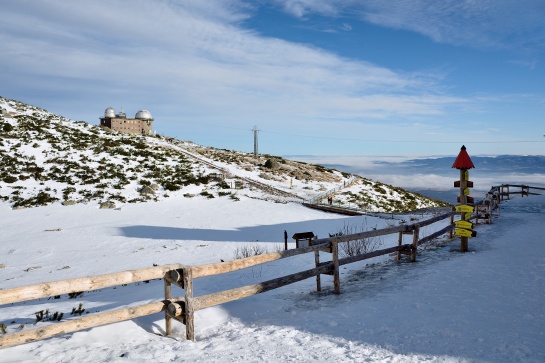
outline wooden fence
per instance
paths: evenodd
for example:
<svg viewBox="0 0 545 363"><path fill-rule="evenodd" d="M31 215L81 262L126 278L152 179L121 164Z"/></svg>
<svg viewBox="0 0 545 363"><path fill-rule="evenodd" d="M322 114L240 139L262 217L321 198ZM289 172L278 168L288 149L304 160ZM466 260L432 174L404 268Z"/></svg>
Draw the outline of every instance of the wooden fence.
<svg viewBox="0 0 545 363"><path fill-rule="evenodd" d="M501 200L510 199L510 195L514 194L516 195L520 193L521 197L532 195L540 195L541 193L531 191L532 189L541 191L545 191L545 188L541 187L537 187L525 185L501 184L501 185L492 187L489 193L497 193L500 199ZM516 188L516 190L512 190L511 188Z"/></svg>
<svg viewBox="0 0 545 363"><path fill-rule="evenodd" d="M64 294L89 291L155 279L164 279L164 299L156 302L87 316L49 325L39 328L6 334L0 336L0 349L90 328L132 319L143 316L164 312L166 321L165 326L166 335L172 335L172 320L181 321L186 327L185 337L189 340L195 340L194 325L194 313L199 310L264 292L310 278L315 276L317 291L321 290L320 274L333 275L334 293L340 294L339 266L397 252L397 260L403 255L409 255L412 262L416 260L417 247L447 233L451 239L455 212L449 212L424 221L349 235L313 240L311 246L254 256L236 260L206 265L190 266L175 264L73 279L0 290L0 305L8 304ZM311 269L259 283L201 296L194 296L193 287L193 279L227 273L281 259L313 252L316 266ZM339 258L339 244L352 241L387 235L398 233L398 244L392 247L343 258ZM420 238L420 228L446 219L451 218L447 226L428 236ZM320 262L320 251L332 253L332 261ZM172 285L182 288L184 294L173 298ZM403 234L412 234L412 243L403 244Z"/></svg>
<svg viewBox="0 0 545 363"><path fill-rule="evenodd" d="M541 195L541 193L534 192L530 190L545 191L545 188L523 185L502 184L498 186L492 186L488 193L485 196L483 200L479 201L474 204L475 209L470 219L475 219L477 225L480 219L486 221L486 223L492 223L492 217L494 213L498 216L500 215L500 207L501 201L508 200L510 199L511 195L520 195L521 197L533 195ZM515 190L511 189L515 187Z"/></svg>

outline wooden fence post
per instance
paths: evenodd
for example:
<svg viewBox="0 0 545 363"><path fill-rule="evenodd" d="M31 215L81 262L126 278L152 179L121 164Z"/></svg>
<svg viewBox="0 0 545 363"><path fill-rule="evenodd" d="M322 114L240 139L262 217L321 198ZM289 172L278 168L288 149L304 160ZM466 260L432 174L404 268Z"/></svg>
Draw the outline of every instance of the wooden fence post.
<svg viewBox="0 0 545 363"><path fill-rule="evenodd" d="M453 226L454 224L454 215L451 215L450 218L450 225ZM452 239L453 237L453 230L455 229L451 229L449 232L449 239Z"/></svg>
<svg viewBox="0 0 545 363"><path fill-rule="evenodd" d="M337 242L336 240L332 242L332 259L334 271L333 270L334 282L334 293L336 294L340 294L340 285L339 266L338 245L338 240Z"/></svg>
<svg viewBox="0 0 545 363"><path fill-rule="evenodd" d="M403 233L401 230L398 234L398 246L401 246L403 238ZM397 251L397 256L396 261L400 261L401 259L401 251Z"/></svg>
<svg viewBox="0 0 545 363"><path fill-rule="evenodd" d="M411 262L415 262L416 260L417 249L418 245L419 235L419 230L420 226L417 224L414 229L413 234L413 240L411 248Z"/></svg>
<svg viewBox="0 0 545 363"><path fill-rule="evenodd" d="M185 307L186 335L187 340L195 341L194 324L194 318L193 295L192 268L183 268L184 287L185 293Z"/></svg>
<svg viewBox="0 0 545 363"><path fill-rule="evenodd" d="M319 250L315 250L314 252L315 258L315 267L318 268L320 263L319 254ZM316 283L318 293L320 290L321 292L321 279L320 274L319 272L316 276Z"/></svg>
<svg viewBox="0 0 545 363"><path fill-rule="evenodd" d="M168 309L165 309L165 330L166 336L170 336L172 332L172 323L171 318L169 314ZM165 300L169 300L172 298L171 293L171 284L166 275L165 275L164 279L163 277L164 282Z"/></svg>

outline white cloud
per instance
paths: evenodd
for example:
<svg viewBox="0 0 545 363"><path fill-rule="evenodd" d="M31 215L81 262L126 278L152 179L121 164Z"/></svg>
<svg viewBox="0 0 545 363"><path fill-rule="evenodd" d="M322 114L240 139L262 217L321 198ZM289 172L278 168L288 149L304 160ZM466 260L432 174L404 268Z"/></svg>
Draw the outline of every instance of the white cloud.
<svg viewBox="0 0 545 363"><path fill-rule="evenodd" d="M523 0L514 2L509 0L446 0L442 1L426 0L394 0L390 1L376 0L359 1L355 0L329 0L325 6L321 1L301 0L277 0L289 14L300 17L311 12L327 16L340 16L344 14L362 14L364 20L382 26L413 31L425 35L436 42L477 47L493 47L521 49L542 48L545 41L545 24L542 19L545 12L545 1Z"/></svg>
<svg viewBox="0 0 545 363"><path fill-rule="evenodd" d="M342 30L346 31L350 31L352 30L352 26L348 23L343 23L341 27Z"/></svg>
<svg viewBox="0 0 545 363"><path fill-rule="evenodd" d="M261 130L335 138L346 136L358 140L352 144L339 140L333 148L377 150L377 142L367 147L360 139L420 140L431 132L435 140L460 139L460 128L457 116L475 112L495 101L450 95L443 85L445 73L440 67L427 72L402 72L359 60L343 58L319 48L265 36L244 28L244 20L254 14L253 3L238 1L193 1L97 0L92 2L51 0L31 2L20 1L3 4L0 26L0 94L25 101L78 120L95 121L107 106L124 107L128 114L148 107L164 132L175 135L195 133L187 137L199 142L193 135L203 135L220 147L238 148L237 141L228 140L216 127L249 128L257 124ZM301 7L301 14L307 14L307 9L335 16L346 6L355 7L358 2L346 0L320 5L315 2L292 2ZM321 144L309 140L310 147L322 150ZM299 149L301 144L291 143L284 148ZM420 151L428 147L417 145ZM396 147L389 142L388 149Z"/></svg>
<svg viewBox="0 0 545 363"><path fill-rule="evenodd" d="M539 62L535 59L530 61L518 60L514 60L508 61L508 63L512 64L525 68L532 70L536 69L537 66Z"/></svg>
<svg viewBox="0 0 545 363"><path fill-rule="evenodd" d="M41 77L43 81L55 83L62 79L68 87L83 87L87 81L96 92L116 92L130 97L135 93L148 93L147 97L207 111L222 110L232 115L263 113L266 120L289 114L305 117L370 117L385 118L397 115L430 115L442 113L445 107L465 100L434 94L434 75L404 74L363 62L344 59L321 50L272 38L265 38L239 27L238 22L248 17L244 4L237 2L212 2L132 1L129 6L123 1L96 1L88 3L57 1L37 1L32 8L11 4L7 19L0 27L3 56L0 60L0 66L23 75ZM294 8L302 2L292 2Z"/></svg>
<svg viewBox="0 0 545 363"><path fill-rule="evenodd" d="M283 7L285 11L296 17L303 17L310 12L314 12L331 16L337 15L337 10L339 6L338 1L326 1L304 0L274 0L278 3Z"/></svg>

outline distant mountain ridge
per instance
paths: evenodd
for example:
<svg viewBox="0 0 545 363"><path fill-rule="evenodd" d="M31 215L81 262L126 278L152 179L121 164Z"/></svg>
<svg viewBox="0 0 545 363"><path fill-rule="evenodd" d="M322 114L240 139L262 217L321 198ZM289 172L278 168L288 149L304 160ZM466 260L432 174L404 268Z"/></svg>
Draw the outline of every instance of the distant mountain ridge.
<svg viewBox="0 0 545 363"><path fill-rule="evenodd" d="M505 171L523 173L545 173L545 156L535 155L499 155L494 157L488 156L471 156L471 159L476 168L483 172L492 172L497 173ZM455 157L439 157L441 158L418 159L408 160L397 164L402 167L417 167L423 171L438 170L448 170L453 164ZM382 163L391 166L393 163Z"/></svg>
<svg viewBox="0 0 545 363"><path fill-rule="evenodd" d="M322 166L305 163L270 155L259 155L199 146L189 141L183 141L156 136L143 136L115 133L108 129L90 125L82 121L73 121L30 105L0 97L0 199L16 208L45 205L52 203L70 204L95 202L108 209L126 203L157 201L172 197L199 198L227 197L235 201L245 197L283 202L296 201L319 201L329 194L337 205L363 208L369 211L390 212L442 206L446 204L401 189Z"/></svg>
<svg viewBox="0 0 545 363"><path fill-rule="evenodd" d="M509 155L487 156L475 156L471 155L471 159L477 170L482 173L490 173L499 174L503 173L540 174L545 174L545 155ZM404 160L399 162L379 161L375 161L373 167L374 172L379 167L382 174L401 174L410 172L443 174L449 173L456 156L451 157L434 157ZM349 172L365 172L372 169L353 167L340 164L328 164L323 166L325 166Z"/></svg>

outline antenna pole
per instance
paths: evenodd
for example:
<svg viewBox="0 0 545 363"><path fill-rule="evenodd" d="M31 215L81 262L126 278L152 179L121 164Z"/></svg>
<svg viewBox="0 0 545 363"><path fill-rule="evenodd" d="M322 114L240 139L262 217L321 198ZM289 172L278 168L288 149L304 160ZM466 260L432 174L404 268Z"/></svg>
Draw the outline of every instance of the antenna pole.
<svg viewBox="0 0 545 363"><path fill-rule="evenodd" d="M253 129L254 135L254 155L257 156L258 154L258 131L259 131L255 125Z"/></svg>

